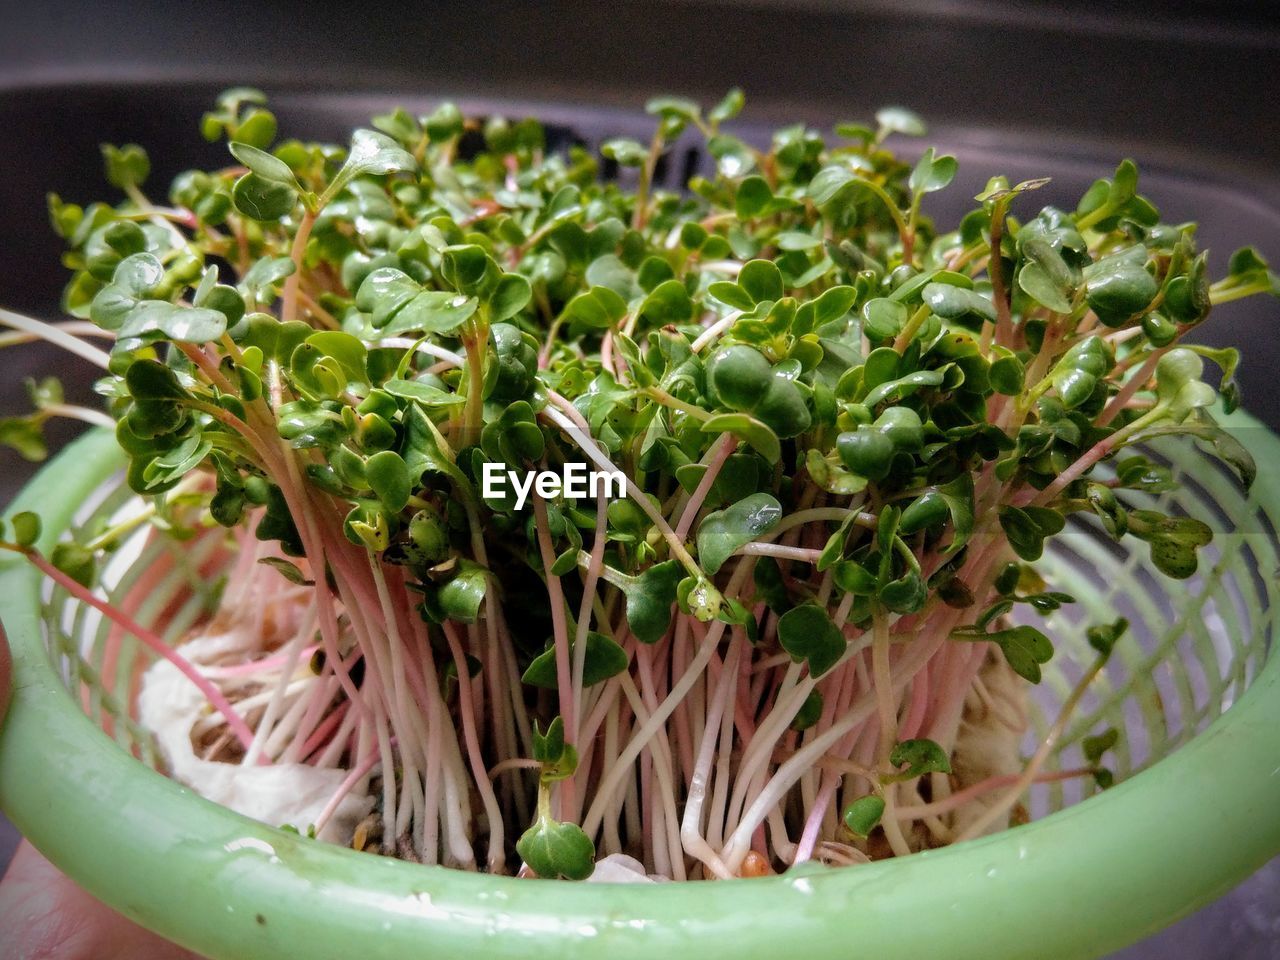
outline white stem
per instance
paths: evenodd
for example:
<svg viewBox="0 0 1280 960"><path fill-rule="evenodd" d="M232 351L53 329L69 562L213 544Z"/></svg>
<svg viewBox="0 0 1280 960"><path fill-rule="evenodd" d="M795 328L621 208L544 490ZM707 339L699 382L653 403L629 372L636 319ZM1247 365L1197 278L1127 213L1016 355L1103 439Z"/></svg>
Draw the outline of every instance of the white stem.
<svg viewBox="0 0 1280 960"><path fill-rule="evenodd" d="M741 315L742 311L736 310L706 328L691 344L691 350L697 353L717 338L736 322Z"/></svg>
<svg viewBox="0 0 1280 960"><path fill-rule="evenodd" d="M57 325L47 323L0 308L0 324L19 330L58 346L87 360L104 369L108 369L110 358L108 354L79 340Z"/></svg>

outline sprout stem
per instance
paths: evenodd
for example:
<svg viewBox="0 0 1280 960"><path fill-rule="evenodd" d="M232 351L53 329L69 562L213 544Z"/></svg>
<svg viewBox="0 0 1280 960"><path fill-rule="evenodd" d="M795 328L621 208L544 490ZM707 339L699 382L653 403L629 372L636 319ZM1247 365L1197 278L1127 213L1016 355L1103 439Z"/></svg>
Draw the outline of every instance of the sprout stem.
<svg viewBox="0 0 1280 960"><path fill-rule="evenodd" d="M81 341L57 324L50 324L21 315L5 309L0 309L0 323L24 333L35 339L43 340L58 346L88 361L105 370L109 367L110 358L108 354Z"/></svg>
<svg viewBox="0 0 1280 960"><path fill-rule="evenodd" d="M170 663L195 685L224 720L230 730L246 750L250 749L254 739L252 731L219 689L188 661L159 636L137 623L114 606L100 599L89 590L54 566L38 550L20 550L34 566L78 600L97 610L118 626L137 638L154 653Z"/></svg>

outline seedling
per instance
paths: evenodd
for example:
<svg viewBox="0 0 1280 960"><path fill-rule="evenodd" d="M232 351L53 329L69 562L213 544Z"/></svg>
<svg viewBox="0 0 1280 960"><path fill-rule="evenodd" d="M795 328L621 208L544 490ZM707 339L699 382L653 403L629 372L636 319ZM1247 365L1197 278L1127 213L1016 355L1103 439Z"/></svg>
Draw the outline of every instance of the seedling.
<svg viewBox="0 0 1280 960"><path fill-rule="evenodd" d="M1238 405L1237 352L1183 344L1216 304L1277 289L1277 278L1253 249L1239 251L1215 284L1190 224L1163 223L1127 160L1067 210L1035 206L1037 182L994 178L959 224L934 226L928 198L952 183L957 161L930 148L913 166L895 156L886 138L924 133L909 111L881 110L875 126L841 124L833 138L793 125L757 149L725 129L743 105L738 91L707 112L685 99L654 100L651 142L609 141L603 155L639 172L634 191L598 178L597 157L579 148L551 154L536 120L466 119L449 104L424 117L389 112L339 146L282 139L260 93L227 92L200 126L208 140L229 140L225 165L179 175L164 198L149 191L147 154L137 145L104 148L108 180L124 197L83 207L51 197L51 220L68 245L67 323L48 325L0 311L12 342L44 337L100 365L103 410L67 405L55 380L33 385L34 414L0 421L0 439L33 460L46 455L42 426L55 415L111 425L126 455L137 520L43 554L35 517L14 517L2 541L182 669L217 711L199 722L216 762L301 765L351 771L313 826L319 835L349 793L368 792L385 853L471 869L584 879L598 854L629 852L673 880L777 871L843 844L897 856L954 839L946 818L1002 783L962 783L951 767L967 695L982 669L1008 669L1035 684L1060 638L1028 621L1073 599L1038 580L1036 563L1073 514L1146 549L1167 576L1190 577L1211 531L1199 521L1132 506L1127 497L1177 483L1139 451L1142 441L1176 434L1210 447L1250 482L1253 461L1209 411ZM196 665L94 593L103 554L140 529L155 537L224 537L233 557L214 619L243 642L243 663ZM676 194L654 186L656 162L684 130L697 130L717 166ZM960 838L1000 823L1037 775L1069 709L1018 780ZM1117 623L1089 633L1099 658L1067 703L1074 706L1125 628ZM1089 770L1105 787L1111 730L1085 741ZM521 477L590 473L617 483L522 483ZM1202 379L1205 358L1223 371L1218 391ZM294 639L264 636L266 613Z"/></svg>

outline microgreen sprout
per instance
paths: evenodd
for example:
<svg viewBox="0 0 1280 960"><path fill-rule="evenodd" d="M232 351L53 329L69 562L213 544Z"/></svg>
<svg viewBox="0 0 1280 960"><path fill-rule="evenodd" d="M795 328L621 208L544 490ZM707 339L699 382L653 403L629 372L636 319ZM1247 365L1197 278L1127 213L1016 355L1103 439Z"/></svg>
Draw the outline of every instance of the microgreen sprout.
<svg viewBox="0 0 1280 960"><path fill-rule="evenodd" d="M128 460L127 484L145 504L121 527L41 553L37 518L14 516L1 540L196 682L214 711L200 722L215 761L305 764L348 771L314 828L322 833L351 790L369 788L375 811L352 844L427 863L572 880L590 877L597 854L629 853L670 879L756 875L817 857L844 864L963 839L1003 824L1032 782L1088 773L1107 786L1114 729L1084 740L1086 771L1041 773L1072 711L1124 632L1123 621L1088 631L1097 655L1023 773L970 783L953 763L968 694L992 668L1036 684L1061 638L1044 618L1073 599L1040 580L1035 565L1072 514L1144 549L1167 576L1192 576L1210 528L1129 500L1177 483L1137 445L1178 434L1214 449L1248 484L1255 472L1247 451L1214 421L1212 405L1237 406L1236 353L1182 343L1216 305L1279 287L1263 257L1246 247L1215 284L1190 224L1163 223L1127 159L1068 210L1034 205L1042 181L993 180L953 230L929 219L930 195L952 184L957 160L930 147L911 165L889 150L887 137L924 134L919 117L896 107L826 137L800 124L752 146L726 128L744 105L737 90L708 112L679 97L654 100L651 141L609 140L603 157L638 172L634 190L600 179L598 158L578 147L551 153L536 120L468 119L448 103L421 118L397 109L338 146L285 139L259 91L227 91L200 124L206 140L228 142L225 166L180 174L164 197L149 191L150 160L140 146L103 147L107 180L124 199L81 206L50 198L51 219L68 246L67 323L43 324L0 310L7 345L43 337L99 364L105 411L67 405L55 379L32 384L33 413L0 421L0 440L32 460L46 455L42 424L59 415L111 426ZM137 532L231 545L216 621L250 637L242 663L197 667L96 590L103 555ZM562 471L568 463L625 477L621 498L489 489L485 472ZM703 139L715 168L671 193L654 179L661 156L690 130ZM262 636L268 608L294 639ZM1203 380L1206 358L1223 372L1220 394Z"/></svg>

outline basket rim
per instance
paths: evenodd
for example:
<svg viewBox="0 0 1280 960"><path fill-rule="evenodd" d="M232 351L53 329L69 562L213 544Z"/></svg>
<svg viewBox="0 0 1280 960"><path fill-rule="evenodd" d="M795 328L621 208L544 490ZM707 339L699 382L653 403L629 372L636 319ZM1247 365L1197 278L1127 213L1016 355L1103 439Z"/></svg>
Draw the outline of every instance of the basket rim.
<svg viewBox="0 0 1280 960"><path fill-rule="evenodd" d="M1280 850L1280 657L1270 656L1244 694L1208 728L1167 757L1098 796L1020 827L957 845L848 870L800 869L776 877L701 884L594 885L518 880L406 863L302 839L215 805L135 760L86 717L59 681L42 640L39 572L17 557L0 561L0 610L14 659L14 697L0 736L0 807L41 852L88 891L138 923L213 958L340 957L359 951L371 958L412 956L428 942L436 955L538 958L608 955L613 960L699 946L742 958L773 958L802 948L811 960L844 957L853 948L887 957L929 956L943 944L952 958L1020 956L1035 942L1037 956L1094 957L1148 935L1224 892ZM44 519L43 550L57 541L82 501L124 464L112 432L100 428L72 443L28 484L5 514L36 508ZM1280 519L1280 440L1246 413L1222 418L1230 430L1245 429L1260 470L1249 501Z"/></svg>

